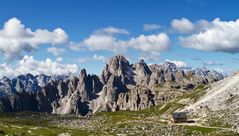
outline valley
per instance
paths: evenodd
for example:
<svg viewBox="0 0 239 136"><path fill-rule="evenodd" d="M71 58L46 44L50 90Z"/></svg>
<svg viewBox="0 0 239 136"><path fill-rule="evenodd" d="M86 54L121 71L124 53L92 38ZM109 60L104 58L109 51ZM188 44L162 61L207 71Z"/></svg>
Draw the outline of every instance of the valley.
<svg viewBox="0 0 239 136"><path fill-rule="evenodd" d="M2 0L0 6L0 136L239 136L239 21L238 10L239 0L90 0Z"/></svg>
<svg viewBox="0 0 239 136"><path fill-rule="evenodd" d="M120 136L133 135L174 135L181 136L196 135L203 136L207 135L218 136L222 136L226 135L235 136L239 134L228 124L223 124L222 120L218 118L204 118L193 116L189 116L189 119L195 120L195 123L172 123L169 119L169 115L174 111L183 109L187 104L181 104L186 100L193 102L197 100L199 96L203 95L208 87L206 86L200 86L193 91L185 94L176 98L175 99L147 109L137 111L133 111L99 112L95 114L86 116L72 115L74 114L64 115L54 114L34 112L5 113L1 114L0 117L1 126L0 133L3 135L9 134L14 135L60 135L64 136L93 135L116 135Z"/></svg>
<svg viewBox="0 0 239 136"><path fill-rule="evenodd" d="M184 70L176 67L176 65L168 62L161 65L154 64L149 66L142 60L135 64L131 64L122 56L116 56L111 58L100 76L92 75L87 74L85 69L81 70L79 77L75 76L68 77L66 76L52 76L40 75L34 76L30 74L25 75L21 75L13 79L5 77L1 80L1 87L0 109L2 113L0 115L0 135L57 135L61 136L88 135L116 135L120 136L129 135L174 135L178 136L199 135L203 136L208 135L212 136L229 135L238 135L237 118L238 110L231 110L233 107L238 106L237 99L238 94L236 86L239 80L238 74L225 78L221 74L215 71L211 71L204 68L198 68L194 70ZM184 112L187 120L180 123L176 123L170 118L172 114L178 112ZM236 91L228 91L233 88ZM228 105L223 107L218 105Z"/></svg>

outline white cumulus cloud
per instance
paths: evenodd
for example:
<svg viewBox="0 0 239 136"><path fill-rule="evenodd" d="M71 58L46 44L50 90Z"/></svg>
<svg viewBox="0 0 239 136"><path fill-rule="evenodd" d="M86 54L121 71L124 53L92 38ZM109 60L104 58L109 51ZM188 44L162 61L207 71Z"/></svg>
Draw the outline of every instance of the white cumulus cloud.
<svg viewBox="0 0 239 136"><path fill-rule="evenodd" d="M94 34L88 37L88 38L81 42L81 45L87 47L90 51L103 50L112 51L113 53L120 54L126 52L128 48L132 48L140 51L149 53L156 52L165 51L170 49L171 45L170 39L166 33L158 33L160 34L145 35L141 35L137 37L128 39L130 40L122 40L117 38L117 37L110 35L102 35Z"/></svg>
<svg viewBox="0 0 239 136"><path fill-rule="evenodd" d="M180 45L184 47L192 48L204 51L211 51L220 52L235 53L239 52L239 19L238 19L234 21L222 21L218 18L217 18L211 22L209 27L199 32L186 37L181 37L179 38L180 42Z"/></svg>
<svg viewBox="0 0 239 136"><path fill-rule="evenodd" d="M182 33L190 33L194 31L195 30L195 26L194 23L193 23L189 20L185 18L180 18L182 19L176 19L172 20L171 24L172 28L175 32Z"/></svg>
<svg viewBox="0 0 239 136"><path fill-rule="evenodd" d="M21 22L21 21L16 18L12 18L5 22L4 26L0 31L0 53L1 53L9 60L11 60L15 58L20 58L24 52L29 52L37 49L38 45L45 44L51 44L55 45L56 44L60 44L66 42L68 38L68 36L65 31L60 28L58 28L52 31L50 31L46 29L37 29L36 31L32 31L30 28L26 28Z"/></svg>
<svg viewBox="0 0 239 136"><path fill-rule="evenodd" d="M123 43L124 42L120 40L113 36L109 35L103 35L93 34L91 35L86 39L81 42L82 47L83 46L86 46L90 51L105 50L111 51L114 52L122 52L126 51L127 46Z"/></svg>
<svg viewBox="0 0 239 136"><path fill-rule="evenodd" d="M167 34L165 33L158 33L160 34L145 35L141 35L135 38L131 38L130 40L124 42L124 44L125 44L130 47L135 49L138 50L145 52L157 52L164 51L170 49L171 45L170 40Z"/></svg>
<svg viewBox="0 0 239 136"><path fill-rule="evenodd" d="M35 60L33 56L27 56L27 55L23 57L23 59L18 62L15 68L5 63L4 64L0 64L0 77L6 76L13 77L17 76L21 74L25 74L30 73L34 75L44 74L49 75L63 75L76 74L78 71L78 66L75 64L62 64L58 62L52 61L51 59L47 59L43 61L41 61Z"/></svg>
<svg viewBox="0 0 239 136"><path fill-rule="evenodd" d="M98 29L95 31L87 38L78 43L72 42L71 41L69 46L71 50L76 51L88 50L91 51L109 51L115 54L126 54L128 50L128 49L132 49L140 51L141 53L145 53L158 54L162 51L166 51L170 49L171 47L171 42L169 37L166 33L162 33L147 35L142 34L136 37L130 37L127 39L123 39L119 38L119 36L114 34L128 34L130 33L126 30L113 27L110 27L106 28ZM84 62L83 60L80 62Z"/></svg>

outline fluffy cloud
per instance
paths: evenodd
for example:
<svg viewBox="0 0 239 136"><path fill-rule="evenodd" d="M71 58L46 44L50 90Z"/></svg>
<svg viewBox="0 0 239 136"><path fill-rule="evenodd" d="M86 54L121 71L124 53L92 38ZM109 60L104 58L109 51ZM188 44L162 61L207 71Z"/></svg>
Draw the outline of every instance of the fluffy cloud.
<svg viewBox="0 0 239 136"><path fill-rule="evenodd" d="M70 42L69 48L74 51L90 50L91 51L109 51L114 53L115 54L126 54L126 53L129 48L141 51L141 53L145 53L158 54L162 51L166 51L170 49L171 48L171 44L169 36L165 33L163 33L147 35L142 34L137 37L130 37L132 38L122 40L116 35L114 34L124 34L122 35L129 34L128 30L112 27L109 27L105 28L99 29L95 31L87 38L78 43L72 42ZM81 60L82 63L85 60Z"/></svg>
<svg viewBox="0 0 239 136"><path fill-rule="evenodd" d="M150 31L157 30L161 28L161 26L157 24L144 24L143 29L145 31Z"/></svg>
<svg viewBox="0 0 239 136"><path fill-rule="evenodd" d="M145 52L157 52L164 51L169 49L171 45L170 40L167 34L163 33L159 33L161 34L145 35L141 35L135 38L131 38L131 39L125 42L124 43L128 46L135 49Z"/></svg>
<svg viewBox="0 0 239 136"><path fill-rule="evenodd" d="M198 33L207 29L211 27L212 27L212 23L208 21L203 19L193 22L192 23L189 19L185 18L180 18L182 19L176 19L172 20L171 25L173 31L178 33L185 34Z"/></svg>
<svg viewBox="0 0 239 136"><path fill-rule="evenodd" d="M130 34L128 30L120 28L116 28L111 26L108 27L99 29L94 32L96 34L111 34L109 35L114 34L122 34L126 35Z"/></svg>
<svg viewBox="0 0 239 136"><path fill-rule="evenodd" d="M78 68L77 65L73 64L62 64L58 62L52 61L51 59L47 59L44 61L38 61L33 58L33 56L24 56L22 60L19 61L19 63L17 63L16 68L14 68L10 66L5 63L4 64L0 64L0 77L7 76L12 77L17 76L21 74L26 74L30 72L31 74L36 75L40 74L55 75L64 75L75 74L78 72Z"/></svg>
<svg viewBox="0 0 239 136"><path fill-rule="evenodd" d="M29 52L37 49L38 45L45 44L51 44L55 45L56 44L60 44L66 42L68 38L68 36L65 31L60 28L58 28L52 31L49 31L45 29L38 29L35 31L33 31L29 28L25 28L25 27L21 22L21 21L16 18L12 18L5 22L4 26L0 31L0 52L9 60L16 58L20 58L21 57L23 52Z"/></svg>
<svg viewBox="0 0 239 136"><path fill-rule="evenodd" d="M46 50L54 55L57 56L58 56L62 55L65 51L65 50L66 49L62 48L51 47Z"/></svg>
<svg viewBox="0 0 239 136"><path fill-rule="evenodd" d="M172 29L177 32L182 33L190 33L194 31L195 29L195 25L189 20L185 18L180 18L182 19L174 19L171 23Z"/></svg>
<svg viewBox="0 0 239 136"><path fill-rule="evenodd" d="M185 62L181 61L176 61L166 60L166 62L170 62L175 64L178 68L189 69L190 68Z"/></svg>
<svg viewBox="0 0 239 136"><path fill-rule="evenodd" d="M218 51L230 53L235 53L239 51L239 19L235 21L222 21L218 18L211 22L210 27L199 32L186 37L181 37L179 38L180 42L180 45L186 47L193 48L204 51L213 51L218 52Z"/></svg>
<svg viewBox="0 0 239 136"><path fill-rule="evenodd" d="M90 51L102 50L106 50L111 51L116 53L119 52L123 52L125 51L127 47L125 46L124 42L120 40L113 36L109 35L104 35L94 34L92 35L83 41L81 43L82 46L86 46Z"/></svg>
<svg viewBox="0 0 239 136"><path fill-rule="evenodd" d="M193 25L195 25L195 31L194 32L198 33L202 31L204 31L212 27L212 23L206 20L202 19L198 21L195 21L197 22Z"/></svg>
<svg viewBox="0 0 239 136"><path fill-rule="evenodd" d="M94 34L92 35L88 38L84 40L81 44L82 46L86 46L89 50L93 51L100 50L106 50L111 51L117 54L126 52L128 48L132 48L140 51L150 53L154 52L158 52L162 51L169 50L171 46L170 40L167 34L163 33L158 33L160 34L145 35L141 35L135 38L132 38L128 40L121 40L111 35L102 35Z"/></svg>

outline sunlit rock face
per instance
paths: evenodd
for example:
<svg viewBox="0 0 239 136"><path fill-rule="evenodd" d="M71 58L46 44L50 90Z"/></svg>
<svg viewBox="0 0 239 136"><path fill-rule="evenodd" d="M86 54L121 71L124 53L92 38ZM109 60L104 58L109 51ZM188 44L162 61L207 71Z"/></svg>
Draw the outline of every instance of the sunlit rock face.
<svg viewBox="0 0 239 136"><path fill-rule="evenodd" d="M203 68L199 68L194 70L185 70L177 67L174 63L167 62L161 65L155 64L148 66L144 60L142 59L134 64L132 64L123 56L119 55L109 59L109 61L105 66L100 76L94 75L89 75L85 69L82 69L79 76L72 76L70 77L62 75L58 76L48 76L43 74L34 76L30 74L25 75L21 75L15 78L11 79L7 77L0 78L0 112L7 112L32 111L55 113L56 114L76 114L85 115L89 113L94 113L100 111L134 110L135 111L148 108L170 100L176 97L182 91L189 91L201 84L208 84L223 79L223 76L219 73L215 71L211 71ZM166 90L177 90L176 92L172 93Z"/></svg>

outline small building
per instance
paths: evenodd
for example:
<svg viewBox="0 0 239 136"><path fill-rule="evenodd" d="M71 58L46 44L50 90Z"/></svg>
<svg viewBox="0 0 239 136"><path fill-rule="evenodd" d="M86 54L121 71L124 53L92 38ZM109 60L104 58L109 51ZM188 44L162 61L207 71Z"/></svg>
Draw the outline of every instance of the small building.
<svg viewBox="0 0 239 136"><path fill-rule="evenodd" d="M173 112L170 117L171 122L174 123L186 123L187 121L187 116L186 112Z"/></svg>

